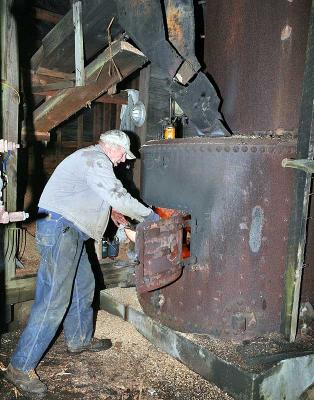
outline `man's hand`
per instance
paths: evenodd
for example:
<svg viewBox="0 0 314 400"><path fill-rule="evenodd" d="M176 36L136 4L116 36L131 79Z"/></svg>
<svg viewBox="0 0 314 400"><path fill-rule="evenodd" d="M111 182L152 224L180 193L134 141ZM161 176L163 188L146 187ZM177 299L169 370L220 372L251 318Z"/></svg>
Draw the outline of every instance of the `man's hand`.
<svg viewBox="0 0 314 400"><path fill-rule="evenodd" d="M115 225L118 227L121 225L127 225L128 223L128 222L124 216L116 210L112 209L111 212L111 218Z"/></svg>

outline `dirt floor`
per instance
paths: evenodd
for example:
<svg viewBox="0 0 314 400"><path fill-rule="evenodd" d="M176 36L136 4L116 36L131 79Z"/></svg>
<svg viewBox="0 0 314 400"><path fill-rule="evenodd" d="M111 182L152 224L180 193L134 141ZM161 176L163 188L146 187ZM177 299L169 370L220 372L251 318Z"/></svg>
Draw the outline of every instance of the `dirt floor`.
<svg viewBox="0 0 314 400"><path fill-rule="evenodd" d="M83 353L79 355L70 355L66 352L62 333L58 339L44 358L37 369L38 374L48 386L49 392L43 399L61 399L137 400L171 400L175 399L186 400L229 400L233 399L213 385L203 379L178 362L156 348L141 335L128 323L103 311L98 312L95 336L101 338L111 338L113 342L113 347L105 352L97 353ZM14 348L19 335L19 332L6 334L2 336L0 352L0 368L2 372L0 380L0 399L5 400L37 398L24 395L3 379L3 372L9 361L9 356Z"/></svg>

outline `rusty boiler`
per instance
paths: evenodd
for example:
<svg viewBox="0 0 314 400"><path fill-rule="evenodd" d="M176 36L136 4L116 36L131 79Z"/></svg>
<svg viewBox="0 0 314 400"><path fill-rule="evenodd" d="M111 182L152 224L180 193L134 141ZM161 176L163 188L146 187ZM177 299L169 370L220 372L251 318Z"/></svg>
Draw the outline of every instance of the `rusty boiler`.
<svg viewBox="0 0 314 400"><path fill-rule="evenodd" d="M204 333L227 337L250 337L280 329L284 284L285 264L293 188L294 171L282 168L281 159L294 157L296 149L295 142L272 139L231 137L227 138L193 138L150 142L142 148L142 195L147 203L181 211L182 215L162 220L153 224L144 224L139 234L141 267L137 282L140 301L147 314L176 330L187 332ZM182 242L182 229L187 222L191 226L190 257L186 260L181 256ZM189 220L185 222L183 215L189 216Z"/></svg>
<svg viewBox="0 0 314 400"><path fill-rule="evenodd" d="M273 332L282 332L290 317L287 305L287 292L293 283L287 275L287 267L294 201L296 171L281 167L283 158L296 158L302 89L305 66L311 2L306 0L300 2L242 1L219 0L210 2L207 7L205 53L206 65L220 89L224 101L222 110L234 136L221 138L199 137L146 142L141 151L141 193L146 203L154 206L178 210L177 215L154 223L145 223L139 230L138 241L140 264L137 275L137 288L140 302L145 312L154 319L178 331L212 335L239 340ZM190 231L190 258L182 257L182 236L188 224Z"/></svg>

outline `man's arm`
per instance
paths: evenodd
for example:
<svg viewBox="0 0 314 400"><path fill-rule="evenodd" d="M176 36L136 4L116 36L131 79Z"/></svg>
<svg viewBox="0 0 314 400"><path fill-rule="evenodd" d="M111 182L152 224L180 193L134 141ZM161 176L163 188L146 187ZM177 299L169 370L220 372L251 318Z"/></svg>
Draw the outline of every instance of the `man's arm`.
<svg viewBox="0 0 314 400"><path fill-rule="evenodd" d="M115 210L124 215L141 222L150 214L152 210L142 204L130 195L123 186L120 180L117 179L113 171L111 162L99 157L89 169L86 177L88 186L99 196L109 204Z"/></svg>

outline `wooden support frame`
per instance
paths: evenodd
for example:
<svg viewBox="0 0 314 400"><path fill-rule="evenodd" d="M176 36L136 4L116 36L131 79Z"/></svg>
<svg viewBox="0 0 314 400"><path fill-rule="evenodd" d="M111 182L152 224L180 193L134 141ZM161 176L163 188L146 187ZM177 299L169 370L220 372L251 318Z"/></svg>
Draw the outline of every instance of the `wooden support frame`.
<svg viewBox="0 0 314 400"><path fill-rule="evenodd" d="M55 24L56 24L61 20L63 16L59 14L53 12L37 7L33 7L34 15L34 17L38 20L48 22Z"/></svg>
<svg viewBox="0 0 314 400"><path fill-rule="evenodd" d="M84 56L84 43L83 39L82 16L82 2L79 0L73 0L73 23L75 35L75 66L76 86L84 86L85 84Z"/></svg>
<svg viewBox="0 0 314 400"><path fill-rule="evenodd" d="M103 104L97 103L95 104L94 105L92 110L93 112L93 143L97 143L102 132L103 124Z"/></svg>
<svg viewBox="0 0 314 400"><path fill-rule="evenodd" d="M147 59L141 52L130 44L124 41L117 41L112 43L111 48L108 48L102 53L91 63L85 68L86 76L86 86L82 87L77 87L63 90L56 96L48 100L36 109L34 113L34 120L35 130L40 131L49 131L94 100L104 93L109 88L120 81L120 77L114 73L110 76L108 72L110 64L113 58L123 77L126 77L146 63Z"/></svg>
<svg viewBox="0 0 314 400"><path fill-rule="evenodd" d="M1 34L1 82L7 83L2 88L2 126L3 138L17 143L19 131L19 117L18 113L19 107L19 73L16 22L11 12L13 0L3 0L0 2ZM20 278L16 278L15 269L15 251L16 243L12 239L10 232L16 228L13 224L4 226L4 243L1 244L5 251L9 245L10 249L5 259L5 298L6 304L12 304L21 301L25 301L34 298L35 277ZM8 186L6 192L6 207L8 211L16 211L17 189L17 155L15 151L10 158L7 166Z"/></svg>
<svg viewBox="0 0 314 400"><path fill-rule="evenodd" d="M63 79L70 80L74 80L75 78L75 74L71 73L66 73L61 71L55 70L50 69L42 67L39 67L36 72L37 73L33 72L33 74L37 75L41 75L49 77Z"/></svg>
<svg viewBox="0 0 314 400"><path fill-rule="evenodd" d="M55 91L64 89L74 87L75 85L73 81L68 81L62 80L62 81L54 83L50 83L45 85L35 86L32 87L32 90L33 94L47 95L47 93L50 93Z"/></svg>
<svg viewBox="0 0 314 400"><path fill-rule="evenodd" d="M101 96L97 99L94 101L98 103L109 104L116 104L123 105L123 104L127 105L128 103L128 97L127 92L121 92L114 95L110 95L106 94Z"/></svg>
<svg viewBox="0 0 314 400"><path fill-rule="evenodd" d="M20 100L19 93L19 78L18 55L17 32L15 19L11 12L13 4L13 0L2 0L0 4L1 28L1 60L2 118L2 131L3 139L17 143L19 134L19 104ZM16 211L17 199L17 154L15 150L11 155L7 164L7 172L8 184L4 194L5 208L9 211ZM7 257L5 259L5 278L7 286L15 276L15 257ZM11 248L10 254L15 254L16 245L9 234L8 229L14 227L14 224L5 226L4 243L4 248Z"/></svg>
<svg viewBox="0 0 314 400"><path fill-rule="evenodd" d="M37 71L38 67L43 67L54 70L61 70L65 72L72 72L75 67L75 54L73 20L73 10L71 9L47 35L43 38L41 46L31 58L31 62L32 70ZM82 4L82 12L84 16L83 25L85 44L84 52L85 51L86 60L90 59L102 49L107 43L107 38L106 29L116 11L115 2L106 2L104 7L104 0L85 0ZM113 37L117 37L118 33L123 31L121 26L114 22L111 31Z"/></svg>

